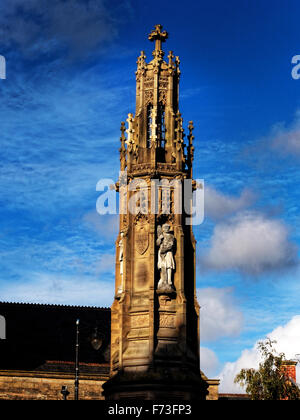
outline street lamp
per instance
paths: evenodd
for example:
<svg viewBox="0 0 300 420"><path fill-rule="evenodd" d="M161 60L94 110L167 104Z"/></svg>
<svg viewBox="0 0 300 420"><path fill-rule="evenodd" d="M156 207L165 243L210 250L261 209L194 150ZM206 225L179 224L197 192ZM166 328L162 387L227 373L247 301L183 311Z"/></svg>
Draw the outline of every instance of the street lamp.
<svg viewBox="0 0 300 420"><path fill-rule="evenodd" d="M79 345L80 341L79 338L80 328L79 330L80 325L80 321L78 318L76 321L76 335L75 356L75 388L74 399L77 400L79 399ZM97 325L94 329L94 331L90 337L90 342L94 350L99 350L101 347L103 342L103 338L101 334L98 333L98 328Z"/></svg>
<svg viewBox="0 0 300 420"><path fill-rule="evenodd" d="M95 350L99 350L101 348L103 340L101 336L99 335L98 331L98 327L95 327L94 330L94 332L91 337L91 344L94 349Z"/></svg>
<svg viewBox="0 0 300 420"><path fill-rule="evenodd" d="M80 321L78 318L76 321L76 336L75 355L75 394L74 396L75 400L78 400L79 384L79 327Z"/></svg>

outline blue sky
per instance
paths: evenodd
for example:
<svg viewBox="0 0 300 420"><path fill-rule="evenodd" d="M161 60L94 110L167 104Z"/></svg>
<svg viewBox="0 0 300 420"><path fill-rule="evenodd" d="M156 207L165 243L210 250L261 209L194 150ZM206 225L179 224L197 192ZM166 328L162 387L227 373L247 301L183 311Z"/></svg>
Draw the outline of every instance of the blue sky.
<svg viewBox="0 0 300 420"><path fill-rule="evenodd" d="M136 60L142 49L150 59L153 46L146 37L156 23L161 23L170 34L164 51L173 50L181 59L180 107L186 125L193 119L195 127L195 177L205 180L205 222L195 229L197 241L197 287L201 308L201 365L209 376L222 376L229 363L235 368L244 349L252 349L256 341L279 328L291 357L300 351L300 342L292 345L284 332L299 322L299 247L300 80L291 78L292 57L300 53L298 22L300 7L297 1L268 0L169 1L162 2L134 0L76 0L2 0L0 7L0 54L6 58L7 72L5 80L0 79L0 127L0 300L51 303L110 306L113 296L114 242L118 231L115 216L99 216L95 209L97 197L96 184L100 178L117 179L119 164L119 127L129 112L135 112L135 78ZM224 381L224 390L231 390L230 381Z"/></svg>

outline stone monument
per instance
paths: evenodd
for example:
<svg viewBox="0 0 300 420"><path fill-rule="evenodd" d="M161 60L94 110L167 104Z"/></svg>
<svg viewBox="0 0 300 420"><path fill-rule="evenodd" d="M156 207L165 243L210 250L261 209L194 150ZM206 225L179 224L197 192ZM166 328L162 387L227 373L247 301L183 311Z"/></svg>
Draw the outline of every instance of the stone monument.
<svg viewBox="0 0 300 420"><path fill-rule="evenodd" d="M120 205L123 210L120 215L120 233L116 241L116 261L115 298L111 308L111 378L103 385L105 398L110 400L131 398L142 399L205 399L207 384L202 378L199 365L199 307L196 297L195 268L195 242L191 224L187 224L183 202L184 180L193 179L192 170L194 149L193 144L193 122L188 123L188 146L184 142L183 122L179 109L179 98L180 60L170 52L165 62L161 44L168 38L167 32L162 30L161 25L156 25L148 40L156 42L152 60L148 64L143 50L138 58L136 76L136 113L128 116L128 128L121 122L121 138L120 159L121 175L116 187L120 194ZM135 198L135 209L129 208ZM196 188L195 181L191 181L192 188Z"/></svg>

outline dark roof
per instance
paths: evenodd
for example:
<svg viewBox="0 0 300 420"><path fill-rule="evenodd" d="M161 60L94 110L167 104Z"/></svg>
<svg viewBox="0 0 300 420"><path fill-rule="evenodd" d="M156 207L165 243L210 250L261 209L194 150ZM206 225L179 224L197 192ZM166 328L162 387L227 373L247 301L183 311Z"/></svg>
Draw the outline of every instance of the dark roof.
<svg viewBox="0 0 300 420"><path fill-rule="evenodd" d="M6 340L0 340L0 370L5 370L67 372L74 371L76 328L76 320L80 318L80 342L79 353L80 369L81 373L105 374L109 373L110 345L110 308L59 305L5 302L0 302L0 314L6 319ZM95 350L91 344L91 338L95 332L102 338L103 342L100 350Z"/></svg>
<svg viewBox="0 0 300 420"><path fill-rule="evenodd" d="M35 306L39 306L44 308L47 307L55 307L62 308L60 307L67 308L76 308L81 309L79 308L86 309L95 309L99 310L99 309L103 310L107 310L110 311L110 308L108 307L103 307L78 305L73 305L53 304L47 304L38 303L18 302L12 302L0 301L0 305L18 305Z"/></svg>
<svg viewBox="0 0 300 420"><path fill-rule="evenodd" d="M250 400L250 398L248 394L237 394L223 393L219 393L219 397L218 395L219 400Z"/></svg>

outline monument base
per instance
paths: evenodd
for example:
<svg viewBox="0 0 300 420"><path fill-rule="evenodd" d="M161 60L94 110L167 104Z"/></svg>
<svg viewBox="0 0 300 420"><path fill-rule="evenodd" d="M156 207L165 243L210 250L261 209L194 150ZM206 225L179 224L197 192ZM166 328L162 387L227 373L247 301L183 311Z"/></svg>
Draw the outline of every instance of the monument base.
<svg viewBox="0 0 300 420"><path fill-rule="evenodd" d="M110 378L107 382L103 384L103 394L106 400L124 400L128 399L147 400L162 400L166 401L179 400L193 400L206 399L208 384L202 379L200 374L179 371L175 372L169 372L166 370L162 372L149 371L147 372L119 372Z"/></svg>

